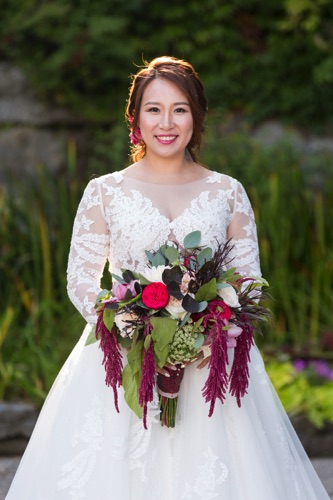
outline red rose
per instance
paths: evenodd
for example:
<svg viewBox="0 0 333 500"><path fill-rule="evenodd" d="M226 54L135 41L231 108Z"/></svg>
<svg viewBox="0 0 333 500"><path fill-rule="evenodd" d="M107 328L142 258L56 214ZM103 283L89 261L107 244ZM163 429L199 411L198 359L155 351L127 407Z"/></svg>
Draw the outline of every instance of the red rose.
<svg viewBox="0 0 333 500"><path fill-rule="evenodd" d="M223 301L218 299L211 301L208 305L208 311L217 315L221 318L227 320L228 322L232 315L231 311L227 304Z"/></svg>
<svg viewBox="0 0 333 500"><path fill-rule="evenodd" d="M152 309L160 309L164 308L167 304L169 300L170 295L165 284L161 282L153 282L145 287L142 293L142 301L145 306Z"/></svg>

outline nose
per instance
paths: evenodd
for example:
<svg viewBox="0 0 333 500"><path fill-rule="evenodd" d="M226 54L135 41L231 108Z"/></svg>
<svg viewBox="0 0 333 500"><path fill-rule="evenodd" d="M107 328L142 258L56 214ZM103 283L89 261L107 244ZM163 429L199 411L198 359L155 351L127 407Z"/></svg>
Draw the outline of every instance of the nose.
<svg viewBox="0 0 333 500"><path fill-rule="evenodd" d="M165 112L161 114L160 127L161 128L165 130L168 130L172 128L173 126L172 118L170 113L169 112Z"/></svg>

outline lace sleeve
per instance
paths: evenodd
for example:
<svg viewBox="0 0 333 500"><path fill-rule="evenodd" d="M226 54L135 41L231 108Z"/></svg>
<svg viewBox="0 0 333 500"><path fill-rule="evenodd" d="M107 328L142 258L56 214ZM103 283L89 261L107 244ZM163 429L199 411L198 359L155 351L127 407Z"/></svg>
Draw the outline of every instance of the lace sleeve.
<svg viewBox="0 0 333 500"><path fill-rule="evenodd" d="M103 216L99 186L98 181L95 179L90 181L85 190L77 211L74 223L67 270L67 291L70 299L88 323L96 323L97 317L94 310L94 305L98 294L100 290L100 282L106 260L109 254L109 233L108 228Z"/></svg>
<svg viewBox="0 0 333 500"><path fill-rule="evenodd" d="M232 267L236 267L240 274L250 276L261 276L257 235L255 220L253 211L248 197L242 185L238 181L235 192L233 216L228 228L227 234L228 238L232 238L232 242L234 245L231 255L233 259L231 265Z"/></svg>

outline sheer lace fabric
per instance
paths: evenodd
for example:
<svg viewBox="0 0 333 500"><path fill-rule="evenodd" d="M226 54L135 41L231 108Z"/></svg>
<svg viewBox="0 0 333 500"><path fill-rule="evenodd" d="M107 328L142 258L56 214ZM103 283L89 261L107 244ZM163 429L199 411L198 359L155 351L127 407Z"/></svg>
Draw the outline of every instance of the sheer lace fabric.
<svg viewBox="0 0 333 500"><path fill-rule="evenodd" d="M92 327L88 324L53 385L6 500L171 500L329 500L327 495L300 443L279 401L266 373L262 359L256 347L251 350L249 393L243 398L242 407L238 408L234 398L227 397L224 405L217 404L213 416L208 418L208 410L201 393L208 374L207 369L197 370L195 364L186 368L180 391L176 427L171 429L160 426L156 393L148 412L148 431L144 430L142 423L129 409L119 391L120 414L114 410L112 390L104 384L103 355L97 344L83 345ZM255 224L252 209L243 187L235 179L213 172L204 180L181 186L159 186L129 179L118 173L98 178L90 182L85 191L75 220L68 269L68 293L89 324L96 322L93 307L105 261L109 258L111 270L117 273L121 267L134 268L144 273L146 262L144 250L156 248L170 238L181 242L188 232L200 228L204 243L212 245L232 237L235 245L233 266L243 273L256 275L260 272ZM229 356L231 366L233 353L231 348Z"/></svg>
<svg viewBox="0 0 333 500"><path fill-rule="evenodd" d="M182 185L160 185L143 182L125 177L120 173L114 173L92 180L87 186L80 204L74 226L72 242L68 266L68 291L70 298L89 323L94 323L96 319L93 307L99 288L99 282L106 258L109 260L111 272L118 272L122 268L132 269L144 273L146 265L145 250L156 249L168 240L175 240L182 243L185 235L196 229L202 232L202 243L216 247L217 241L223 242L232 237L234 246L232 266L237 267L240 273L252 275L260 275L256 230L253 212L248 197L241 184L231 177L217 173L212 173L205 179Z"/></svg>

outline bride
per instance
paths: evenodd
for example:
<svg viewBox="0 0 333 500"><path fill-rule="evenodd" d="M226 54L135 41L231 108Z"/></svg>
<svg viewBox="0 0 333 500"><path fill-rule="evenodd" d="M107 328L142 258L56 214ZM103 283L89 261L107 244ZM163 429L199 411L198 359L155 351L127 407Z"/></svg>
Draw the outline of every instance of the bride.
<svg viewBox="0 0 333 500"><path fill-rule="evenodd" d="M147 431L124 401L122 387L119 391L119 414L114 407L112 390L106 386L102 352L97 343L86 346L85 342L97 318L94 308L106 259L112 273L119 273L122 267L143 273L147 266L145 250L156 249L167 240L183 241L185 235L195 230L201 231L202 244L212 246L233 238L233 264L242 275L260 275L258 248L254 215L247 195L242 185L232 177L209 170L199 163L196 156L201 144L207 107L202 85L192 66L184 61L169 57L160 57L147 64L133 78L126 110L126 117L131 133L133 164L126 169L91 180L84 193L75 218L68 265L68 294L87 322L84 332L59 374L49 394L6 500L211 500L324 500L329 498L314 470L266 374L262 359L256 345L251 350L249 387L240 409L232 396L228 395L223 405L217 402L213 416L208 418L208 409L201 392L207 378L207 357L186 366L178 400L176 427L161 427L156 399L148 406ZM228 354L232 364L233 350L230 346ZM163 367L160 371L164 377L167 372Z"/></svg>

